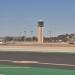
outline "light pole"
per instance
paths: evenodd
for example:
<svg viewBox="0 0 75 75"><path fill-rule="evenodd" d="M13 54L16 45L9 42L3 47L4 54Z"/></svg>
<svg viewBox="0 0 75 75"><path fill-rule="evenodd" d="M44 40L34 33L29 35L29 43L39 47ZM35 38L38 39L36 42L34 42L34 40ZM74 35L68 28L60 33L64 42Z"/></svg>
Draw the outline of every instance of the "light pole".
<svg viewBox="0 0 75 75"><path fill-rule="evenodd" d="M48 41L51 42L52 41L51 36L51 32L50 30L49 36L50 40Z"/></svg>
<svg viewBox="0 0 75 75"><path fill-rule="evenodd" d="M24 31L24 41L26 41L26 31Z"/></svg>
<svg viewBox="0 0 75 75"><path fill-rule="evenodd" d="M19 40L21 41L22 37L22 32L20 32Z"/></svg>
<svg viewBox="0 0 75 75"><path fill-rule="evenodd" d="M31 35L31 41L33 41L33 31L30 31Z"/></svg>

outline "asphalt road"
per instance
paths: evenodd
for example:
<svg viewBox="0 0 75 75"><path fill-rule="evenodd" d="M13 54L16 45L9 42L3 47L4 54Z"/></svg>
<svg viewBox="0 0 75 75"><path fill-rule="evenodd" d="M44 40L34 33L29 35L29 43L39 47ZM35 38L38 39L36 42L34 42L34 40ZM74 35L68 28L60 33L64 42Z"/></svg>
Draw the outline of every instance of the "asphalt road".
<svg viewBox="0 0 75 75"><path fill-rule="evenodd" d="M65 53L47 53L33 52L0 52L0 60L6 60L19 61L37 61L41 63L51 63L62 64L66 64L75 65L75 54ZM67 66L63 65L65 66L61 65L57 65L45 64L31 63L27 64L29 63L22 64L18 63L20 64L14 64L15 65L27 66L31 67L35 66L33 67L42 67L55 68L64 68L71 69L75 69L75 66ZM11 63L7 61L0 61L0 64L12 64L14 63Z"/></svg>

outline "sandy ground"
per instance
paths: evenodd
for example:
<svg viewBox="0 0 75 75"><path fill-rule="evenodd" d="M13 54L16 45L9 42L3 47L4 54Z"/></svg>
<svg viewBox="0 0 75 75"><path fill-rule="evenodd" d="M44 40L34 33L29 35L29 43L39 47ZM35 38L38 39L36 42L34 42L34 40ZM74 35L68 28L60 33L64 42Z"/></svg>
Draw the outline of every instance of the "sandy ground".
<svg viewBox="0 0 75 75"><path fill-rule="evenodd" d="M45 45L47 44L43 45L0 45L0 51L26 51L39 52L70 52L75 53L75 45L53 45L55 46L51 45Z"/></svg>

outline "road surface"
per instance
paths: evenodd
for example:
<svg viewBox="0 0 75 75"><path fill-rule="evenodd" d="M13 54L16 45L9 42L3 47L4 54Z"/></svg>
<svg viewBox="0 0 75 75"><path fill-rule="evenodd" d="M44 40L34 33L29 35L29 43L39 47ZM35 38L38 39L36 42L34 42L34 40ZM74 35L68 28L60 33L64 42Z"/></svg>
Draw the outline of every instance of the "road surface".
<svg viewBox="0 0 75 75"><path fill-rule="evenodd" d="M65 68L70 69L75 69L75 54L71 53L73 54L67 53L49 53L35 52L0 52L0 64L7 64L11 65L9 64L22 66L35 67L40 67L55 68L64 68L67 69ZM9 61L29 61L29 63L13 63ZM37 61L35 63L32 61Z"/></svg>

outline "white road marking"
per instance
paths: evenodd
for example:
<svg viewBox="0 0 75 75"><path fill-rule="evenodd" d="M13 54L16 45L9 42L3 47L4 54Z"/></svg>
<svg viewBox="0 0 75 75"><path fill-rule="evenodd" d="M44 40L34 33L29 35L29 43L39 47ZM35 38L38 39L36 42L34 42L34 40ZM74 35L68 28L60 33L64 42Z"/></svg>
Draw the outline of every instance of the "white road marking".
<svg viewBox="0 0 75 75"><path fill-rule="evenodd" d="M18 68L24 68L22 69L28 68L32 68L30 67L15 67L17 66L13 67L14 66L10 67L12 66L8 67L0 67L1 68L13 68L11 69Z"/></svg>
<svg viewBox="0 0 75 75"><path fill-rule="evenodd" d="M42 64L40 65L44 64L42 65L47 65L60 66L64 66L71 67L75 67L75 65L71 64L63 64L51 63L43 63L36 61L12 61L12 63L26 63L24 64L28 63L31 64L29 63L34 64L34 63L37 64Z"/></svg>
<svg viewBox="0 0 75 75"><path fill-rule="evenodd" d="M12 60L0 60L0 61L8 61L12 63L16 63L17 64L17 63L20 63L20 64L27 64L28 63L28 64L41 64L41 65L66 66L66 67L75 67L75 65L74 64L62 64L60 63L59 65L58 63L44 63L44 62L39 62L39 61L12 61ZM8 67L8 68L26 68L26 67ZM1 69L2 67L0 67ZM27 68L28 68L28 67Z"/></svg>
<svg viewBox="0 0 75 75"><path fill-rule="evenodd" d="M33 64L38 63L40 62L37 61L10 61L13 63L35 63Z"/></svg>
<svg viewBox="0 0 75 75"><path fill-rule="evenodd" d="M12 61L10 60L0 60L1 61Z"/></svg>
<svg viewBox="0 0 75 75"><path fill-rule="evenodd" d="M40 64L44 64L45 65L46 64L56 66L62 66L73 67L71 66L75 67L75 65L69 64L63 64L51 63L38 63Z"/></svg>

